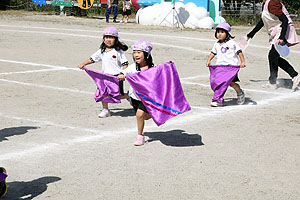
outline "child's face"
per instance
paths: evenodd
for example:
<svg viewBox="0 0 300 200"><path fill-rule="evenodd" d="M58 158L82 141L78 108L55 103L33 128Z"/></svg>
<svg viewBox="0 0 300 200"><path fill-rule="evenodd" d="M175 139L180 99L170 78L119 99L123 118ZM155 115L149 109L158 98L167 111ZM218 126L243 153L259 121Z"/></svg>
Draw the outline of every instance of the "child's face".
<svg viewBox="0 0 300 200"><path fill-rule="evenodd" d="M104 36L104 42L106 46L106 47L111 48L114 46L115 42L115 37L111 36Z"/></svg>
<svg viewBox="0 0 300 200"><path fill-rule="evenodd" d="M134 50L136 51L133 51L133 57L136 63L140 64L140 65L145 62L144 54L143 51L138 50Z"/></svg>
<svg viewBox="0 0 300 200"><path fill-rule="evenodd" d="M220 29L218 29L217 32L217 39L223 41L226 39L226 32L224 30Z"/></svg>

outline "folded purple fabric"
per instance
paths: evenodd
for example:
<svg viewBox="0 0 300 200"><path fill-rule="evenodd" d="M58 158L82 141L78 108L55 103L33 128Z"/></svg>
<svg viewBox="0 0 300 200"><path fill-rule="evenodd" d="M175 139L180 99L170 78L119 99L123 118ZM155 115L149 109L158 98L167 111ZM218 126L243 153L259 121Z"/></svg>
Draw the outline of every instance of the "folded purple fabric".
<svg viewBox="0 0 300 200"><path fill-rule="evenodd" d="M100 102L114 103L118 103L122 102L120 100L122 95L120 94L119 81L118 81L116 76L111 75L102 73L85 67L84 69L94 81L97 87L96 94L95 92L94 98L96 102L102 101Z"/></svg>
<svg viewBox="0 0 300 200"><path fill-rule="evenodd" d="M159 65L155 67L137 73L131 74L126 76L126 78L135 91L142 101L155 123L159 126L164 123L169 119L190 110L191 108L184 95L178 74L175 66L173 62L168 62Z"/></svg>
<svg viewBox="0 0 300 200"><path fill-rule="evenodd" d="M228 87L238 72L240 68L240 66L238 65L211 65L209 66L210 74L210 81L211 87L214 92L214 95L212 101L217 101L223 102L224 100L223 98Z"/></svg>
<svg viewBox="0 0 300 200"><path fill-rule="evenodd" d="M8 175L4 172L0 173L0 182L4 181Z"/></svg>

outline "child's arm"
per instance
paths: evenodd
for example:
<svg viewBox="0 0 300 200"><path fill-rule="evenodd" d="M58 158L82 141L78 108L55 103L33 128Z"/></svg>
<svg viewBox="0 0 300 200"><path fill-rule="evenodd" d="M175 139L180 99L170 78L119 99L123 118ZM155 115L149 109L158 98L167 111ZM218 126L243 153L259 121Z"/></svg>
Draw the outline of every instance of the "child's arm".
<svg viewBox="0 0 300 200"><path fill-rule="evenodd" d="M81 69L82 69L87 65L91 64L94 62L90 59L87 60L81 64L80 63L77 67Z"/></svg>
<svg viewBox="0 0 300 200"><path fill-rule="evenodd" d="M123 9L121 9L125 12L126 11L125 4L125 0L122 0Z"/></svg>
<svg viewBox="0 0 300 200"><path fill-rule="evenodd" d="M245 62L244 56L242 52L240 51L238 54L238 55L240 59L240 63L241 61L240 67L242 68L246 67Z"/></svg>
<svg viewBox="0 0 300 200"><path fill-rule="evenodd" d="M211 52L208 58L206 63L206 67L209 67L211 61L215 56L216 55Z"/></svg>
<svg viewBox="0 0 300 200"><path fill-rule="evenodd" d="M128 67L128 63L127 65L123 65L123 70L127 68Z"/></svg>
<svg viewBox="0 0 300 200"><path fill-rule="evenodd" d="M262 20L260 20L253 30L249 33L247 35L247 41L251 38L253 38L256 33L264 26L264 24Z"/></svg>

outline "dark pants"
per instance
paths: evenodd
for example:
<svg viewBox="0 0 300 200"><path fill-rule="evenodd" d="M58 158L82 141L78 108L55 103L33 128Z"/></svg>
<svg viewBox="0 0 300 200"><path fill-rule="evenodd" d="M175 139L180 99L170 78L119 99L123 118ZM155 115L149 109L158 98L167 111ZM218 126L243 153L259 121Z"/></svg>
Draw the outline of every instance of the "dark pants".
<svg viewBox="0 0 300 200"><path fill-rule="evenodd" d="M293 67L289 64L289 62L282 58L277 51L274 46L273 44L272 47L269 53L268 57L269 61L270 75L269 80L270 84L276 84L276 82L278 75L278 67L279 67L289 74L291 78L292 78L298 75L298 72L295 71Z"/></svg>
<svg viewBox="0 0 300 200"><path fill-rule="evenodd" d="M113 9L113 19L116 20L118 12L118 6L116 5L112 5L109 9L107 4L106 11L106 20L110 19L109 18L110 12L111 14L111 9Z"/></svg>

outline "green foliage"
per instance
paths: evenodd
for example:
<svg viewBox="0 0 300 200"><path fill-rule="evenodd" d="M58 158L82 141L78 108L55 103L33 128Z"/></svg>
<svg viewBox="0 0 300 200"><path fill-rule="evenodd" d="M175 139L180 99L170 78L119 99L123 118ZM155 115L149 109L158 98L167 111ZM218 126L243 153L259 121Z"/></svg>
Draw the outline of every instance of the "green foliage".
<svg viewBox="0 0 300 200"><path fill-rule="evenodd" d="M300 12L300 1L298 0L283 0L282 2L286 7L289 13L292 14L298 14L299 16Z"/></svg>

